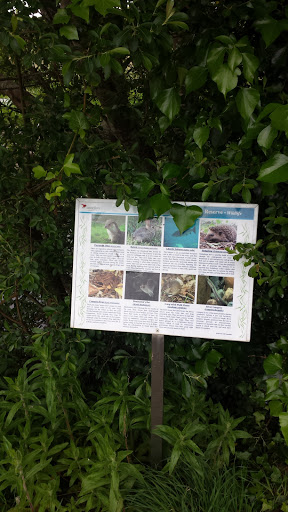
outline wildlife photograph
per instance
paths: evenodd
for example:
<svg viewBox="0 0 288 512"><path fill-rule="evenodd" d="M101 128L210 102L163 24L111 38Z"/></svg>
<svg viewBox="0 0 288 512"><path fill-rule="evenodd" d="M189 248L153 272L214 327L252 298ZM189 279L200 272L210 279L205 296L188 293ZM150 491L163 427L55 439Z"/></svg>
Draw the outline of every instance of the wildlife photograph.
<svg viewBox="0 0 288 512"><path fill-rule="evenodd" d="M197 291L197 304L213 305L228 306L233 306L234 278L235 277L208 276L198 276Z"/></svg>
<svg viewBox="0 0 288 512"><path fill-rule="evenodd" d="M138 222L138 216L132 216L128 218L127 237L127 245L157 246L161 246L162 232L162 218L158 218L148 219L142 222Z"/></svg>
<svg viewBox="0 0 288 512"><path fill-rule="evenodd" d="M201 220L200 227L200 238L199 249L207 249L224 250L227 248L234 249L237 241L237 226L232 222L228 220Z"/></svg>
<svg viewBox="0 0 288 512"><path fill-rule="evenodd" d="M185 274L162 274L161 285L161 293L160 300L163 302L191 303L194 304L195 300L195 291L196 279L195 275Z"/></svg>
<svg viewBox="0 0 288 512"><path fill-rule="evenodd" d="M125 216L115 215L92 215L91 232L91 243L112 244L125 244Z"/></svg>
<svg viewBox="0 0 288 512"><path fill-rule="evenodd" d="M89 271L89 290L88 295L89 297L121 299L123 294L123 271L117 270L105 270L95 269Z"/></svg>
<svg viewBox="0 0 288 512"><path fill-rule="evenodd" d="M159 280L160 276L158 273L140 272L134 272L126 271L125 295L125 299L139 300L154 301L158 301L159 289Z"/></svg>
<svg viewBox="0 0 288 512"><path fill-rule="evenodd" d="M181 234L174 221L173 218L165 218L164 233L164 246L167 247L192 248L198 248L199 225L199 221L197 219L193 226L188 229Z"/></svg>

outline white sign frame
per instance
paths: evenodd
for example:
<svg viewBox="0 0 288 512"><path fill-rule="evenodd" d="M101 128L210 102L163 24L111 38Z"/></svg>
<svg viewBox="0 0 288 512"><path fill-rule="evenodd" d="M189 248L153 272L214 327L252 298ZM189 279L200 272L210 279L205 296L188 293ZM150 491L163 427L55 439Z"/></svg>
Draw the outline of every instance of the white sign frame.
<svg viewBox="0 0 288 512"><path fill-rule="evenodd" d="M181 236L169 212L160 217L138 225L137 210L134 206L127 213L123 206L116 207L114 200L80 198L76 200L71 314L71 327L76 328L99 330L133 332L214 339L242 341L250 341L253 291L253 279L248 276L249 268L244 266L245 260L235 261L232 255L228 254L224 247L235 247L235 242L256 243L258 205L251 204L197 203L184 203L188 206L197 205L203 209L203 214L192 228Z"/></svg>

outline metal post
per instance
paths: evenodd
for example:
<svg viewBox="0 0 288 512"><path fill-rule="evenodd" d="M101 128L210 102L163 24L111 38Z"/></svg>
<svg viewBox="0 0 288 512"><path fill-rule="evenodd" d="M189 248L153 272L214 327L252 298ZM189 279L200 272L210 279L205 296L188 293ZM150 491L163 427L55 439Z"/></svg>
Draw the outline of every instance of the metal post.
<svg viewBox="0 0 288 512"><path fill-rule="evenodd" d="M152 361L151 390L151 462L154 467L160 464L162 460L162 439L153 433L154 428L158 425L163 424L163 387L164 365L164 335L152 334Z"/></svg>

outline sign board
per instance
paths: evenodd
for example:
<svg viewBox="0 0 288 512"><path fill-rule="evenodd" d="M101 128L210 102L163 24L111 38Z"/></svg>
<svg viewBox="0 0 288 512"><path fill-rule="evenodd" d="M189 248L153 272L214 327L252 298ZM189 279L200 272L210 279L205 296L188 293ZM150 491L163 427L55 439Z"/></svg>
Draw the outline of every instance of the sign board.
<svg viewBox="0 0 288 512"><path fill-rule="evenodd" d="M203 209L203 213L193 226L181 235L169 212L160 217L138 223L136 207L126 212L124 207L115 207L115 200L77 199L76 204L71 327L87 329L134 332L229 340L249 341L251 323L253 279L248 276L248 268L244 266L245 260L235 261L225 248L235 248L236 242L255 243L257 226L258 205L207 203L184 203L188 205L196 204Z"/></svg>

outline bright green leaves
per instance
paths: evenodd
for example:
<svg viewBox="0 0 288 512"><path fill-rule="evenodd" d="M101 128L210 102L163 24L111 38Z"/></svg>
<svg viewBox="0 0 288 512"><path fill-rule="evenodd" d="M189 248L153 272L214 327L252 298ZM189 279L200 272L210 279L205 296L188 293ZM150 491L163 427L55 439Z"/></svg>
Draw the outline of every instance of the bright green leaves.
<svg viewBox="0 0 288 512"><path fill-rule="evenodd" d="M265 359L264 364L264 369L267 375L273 375L282 369L282 365L283 359L281 355L277 353L273 354L271 354Z"/></svg>
<svg viewBox="0 0 288 512"><path fill-rule="evenodd" d="M200 207L193 205L188 207L184 205L181 205L177 203L174 203L170 210L170 212L181 234L186 230L189 229L202 214L202 210Z"/></svg>
<svg viewBox="0 0 288 512"><path fill-rule="evenodd" d="M89 6L85 5L85 2L83 2L77 5L71 6L71 10L75 16L79 17L83 19L88 23L89 23Z"/></svg>
<svg viewBox="0 0 288 512"><path fill-rule="evenodd" d="M185 80L186 94L187 94L200 88L205 84L207 77L208 72L206 68L198 66L195 66L190 69L187 74Z"/></svg>
<svg viewBox="0 0 288 512"><path fill-rule="evenodd" d="M238 77L236 72L231 71L231 70L228 65L229 64L222 64L218 69L212 76L212 80L216 83L219 90L226 98L227 93L232 90L237 86L238 81Z"/></svg>
<svg viewBox="0 0 288 512"><path fill-rule="evenodd" d="M179 113L181 103L180 96L177 90L173 87L168 89L162 90L158 95L155 100L158 107L165 116L167 116L171 122L175 116Z"/></svg>
<svg viewBox="0 0 288 512"><path fill-rule="evenodd" d="M66 25L60 28L60 35L68 39L69 40L79 40L79 37L78 32L76 26L72 25Z"/></svg>
<svg viewBox="0 0 288 512"><path fill-rule="evenodd" d="M117 47L112 49L107 52L108 53L111 55L118 55L125 56L130 54L130 50L128 48L124 47Z"/></svg>
<svg viewBox="0 0 288 512"><path fill-rule="evenodd" d="M99 12L101 15L105 16L109 11L110 10L115 8L116 7L120 8L120 0L89 0L89 4L94 6L95 10Z"/></svg>
<svg viewBox="0 0 288 512"><path fill-rule="evenodd" d="M236 99L236 103L238 110L241 115L245 120L249 120L249 119L254 111L257 104L258 104L260 97L260 93L256 89L250 88L241 88L237 94Z"/></svg>
<svg viewBox="0 0 288 512"><path fill-rule="evenodd" d="M76 174L80 174L81 173L79 165L75 163L73 163L74 158L74 154L70 154L68 155L67 155L64 161L63 168L65 174L69 177L72 173Z"/></svg>
<svg viewBox="0 0 288 512"><path fill-rule="evenodd" d="M212 80L216 83L219 90L224 96L238 85L238 76L242 75L239 66L243 65L243 74L246 80L250 83L254 82L255 73L259 65L259 61L257 57L253 55L252 51L249 45L249 41L243 39L237 42L233 35L229 36L223 35L215 38L220 42L213 44L209 51L207 59L207 64Z"/></svg>
<svg viewBox="0 0 288 512"><path fill-rule="evenodd" d="M281 153L276 153L261 167L259 175L257 179L264 182L273 183L288 182L288 157Z"/></svg>
<svg viewBox="0 0 288 512"><path fill-rule="evenodd" d="M193 133L193 137L195 141L195 142L200 149L202 149L203 145L205 144L209 137L210 132L210 128L207 126L203 126L195 129Z"/></svg>
<svg viewBox="0 0 288 512"><path fill-rule="evenodd" d="M54 16L53 20L53 24L66 24L70 21L70 17L65 8L59 8Z"/></svg>
<svg viewBox="0 0 288 512"><path fill-rule="evenodd" d="M257 140L258 144L265 149L269 149L274 141L278 134L278 130L277 130L270 125L269 125L263 129L259 134Z"/></svg>
<svg viewBox="0 0 288 512"><path fill-rule="evenodd" d="M46 172L42 166L39 165L35 167L32 170L36 179L39 179L43 177L46 177Z"/></svg>
<svg viewBox="0 0 288 512"><path fill-rule="evenodd" d="M288 30L288 20L283 19L281 20L276 20L269 16L261 20L256 21L255 25L257 30L261 33L267 47L275 41L284 30Z"/></svg>

